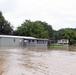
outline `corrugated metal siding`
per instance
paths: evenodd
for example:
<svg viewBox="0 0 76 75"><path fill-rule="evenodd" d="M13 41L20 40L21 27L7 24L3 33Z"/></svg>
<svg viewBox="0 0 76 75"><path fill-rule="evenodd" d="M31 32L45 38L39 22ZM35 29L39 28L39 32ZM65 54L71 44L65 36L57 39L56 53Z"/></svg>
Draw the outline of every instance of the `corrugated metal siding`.
<svg viewBox="0 0 76 75"><path fill-rule="evenodd" d="M1 41L0 46L19 46L23 44L23 39L18 39L12 38L1 38L0 41L0 43ZM21 40L21 42L19 41Z"/></svg>

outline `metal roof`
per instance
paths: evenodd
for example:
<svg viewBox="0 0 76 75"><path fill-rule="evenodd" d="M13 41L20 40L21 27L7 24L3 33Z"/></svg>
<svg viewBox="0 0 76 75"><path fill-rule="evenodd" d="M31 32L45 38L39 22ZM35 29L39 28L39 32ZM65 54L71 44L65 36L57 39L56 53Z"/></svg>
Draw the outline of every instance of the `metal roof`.
<svg viewBox="0 0 76 75"><path fill-rule="evenodd" d="M6 35L0 35L0 37L11 38L18 38L29 39L35 39L37 38L31 37L22 36L18 36Z"/></svg>
<svg viewBox="0 0 76 75"><path fill-rule="evenodd" d="M47 40L48 42L48 39L43 38L45 39L39 38L36 39L41 41L42 40Z"/></svg>
<svg viewBox="0 0 76 75"><path fill-rule="evenodd" d="M41 40L47 40L49 39L44 39L31 37L23 36L19 36L7 35L0 35L0 37L9 38L19 38L26 39L30 39Z"/></svg>

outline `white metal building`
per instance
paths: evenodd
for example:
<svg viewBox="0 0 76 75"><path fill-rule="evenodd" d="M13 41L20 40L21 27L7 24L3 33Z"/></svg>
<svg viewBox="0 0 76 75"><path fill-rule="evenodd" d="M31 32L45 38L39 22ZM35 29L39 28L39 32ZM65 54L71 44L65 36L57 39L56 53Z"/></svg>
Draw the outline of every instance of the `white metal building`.
<svg viewBox="0 0 76 75"><path fill-rule="evenodd" d="M58 43L61 44L68 44L69 42L69 40L67 39L62 39L58 40Z"/></svg>
<svg viewBox="0 0 76 75"><path fill-rule="evenodd" d="M47 46L48 42L48 39L42 39L31 37L18 36L4 35L0 35L0 46Z"/></svg>

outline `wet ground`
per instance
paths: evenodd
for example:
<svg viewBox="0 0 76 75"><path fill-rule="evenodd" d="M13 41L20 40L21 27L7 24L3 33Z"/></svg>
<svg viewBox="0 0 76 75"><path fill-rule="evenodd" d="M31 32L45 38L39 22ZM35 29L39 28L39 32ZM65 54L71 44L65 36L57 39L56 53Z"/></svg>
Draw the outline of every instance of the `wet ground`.
<svg viewBox="0 0 76 75"><path fill-rule="evenodd" d="M48 47L50 48L44 47L0 47L0 75L76 75L76 47L71 47L65 46L63 47Z"/></svg>

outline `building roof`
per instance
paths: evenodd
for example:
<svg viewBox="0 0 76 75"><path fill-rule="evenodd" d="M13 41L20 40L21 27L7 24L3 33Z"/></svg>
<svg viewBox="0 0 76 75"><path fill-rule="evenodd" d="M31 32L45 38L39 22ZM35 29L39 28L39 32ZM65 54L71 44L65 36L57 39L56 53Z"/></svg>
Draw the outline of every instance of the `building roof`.
<svg viewBox="0 0 76 75"><path fill-rule="evenodd" d="M58 39L60 40L64 40L65 41L69 39Z"/></svg>
<svg viewBox="0 0 76 75"><path fill-rule="evenodd" d="M44 39L31 37L23 36L19 36L7 35L0 35L0 37L9 38L18 38L27 39L38 40L47 40L49 39Z"/></svg>
<svg viewBox="0 0 76 75"><path fill-rule="evenodd" d="M39 38L36 39L39 40L47 40L48 42L48 39L43 38L45 39Z"/></svg>
<svg viewBox="0 0 76 75"><path fill-rule="evenodd" d="M18 36L6 35L0 35L0 37L11 38L18 38L29 39L35 39L37 38L31 37L22 36Z"/></svg>

